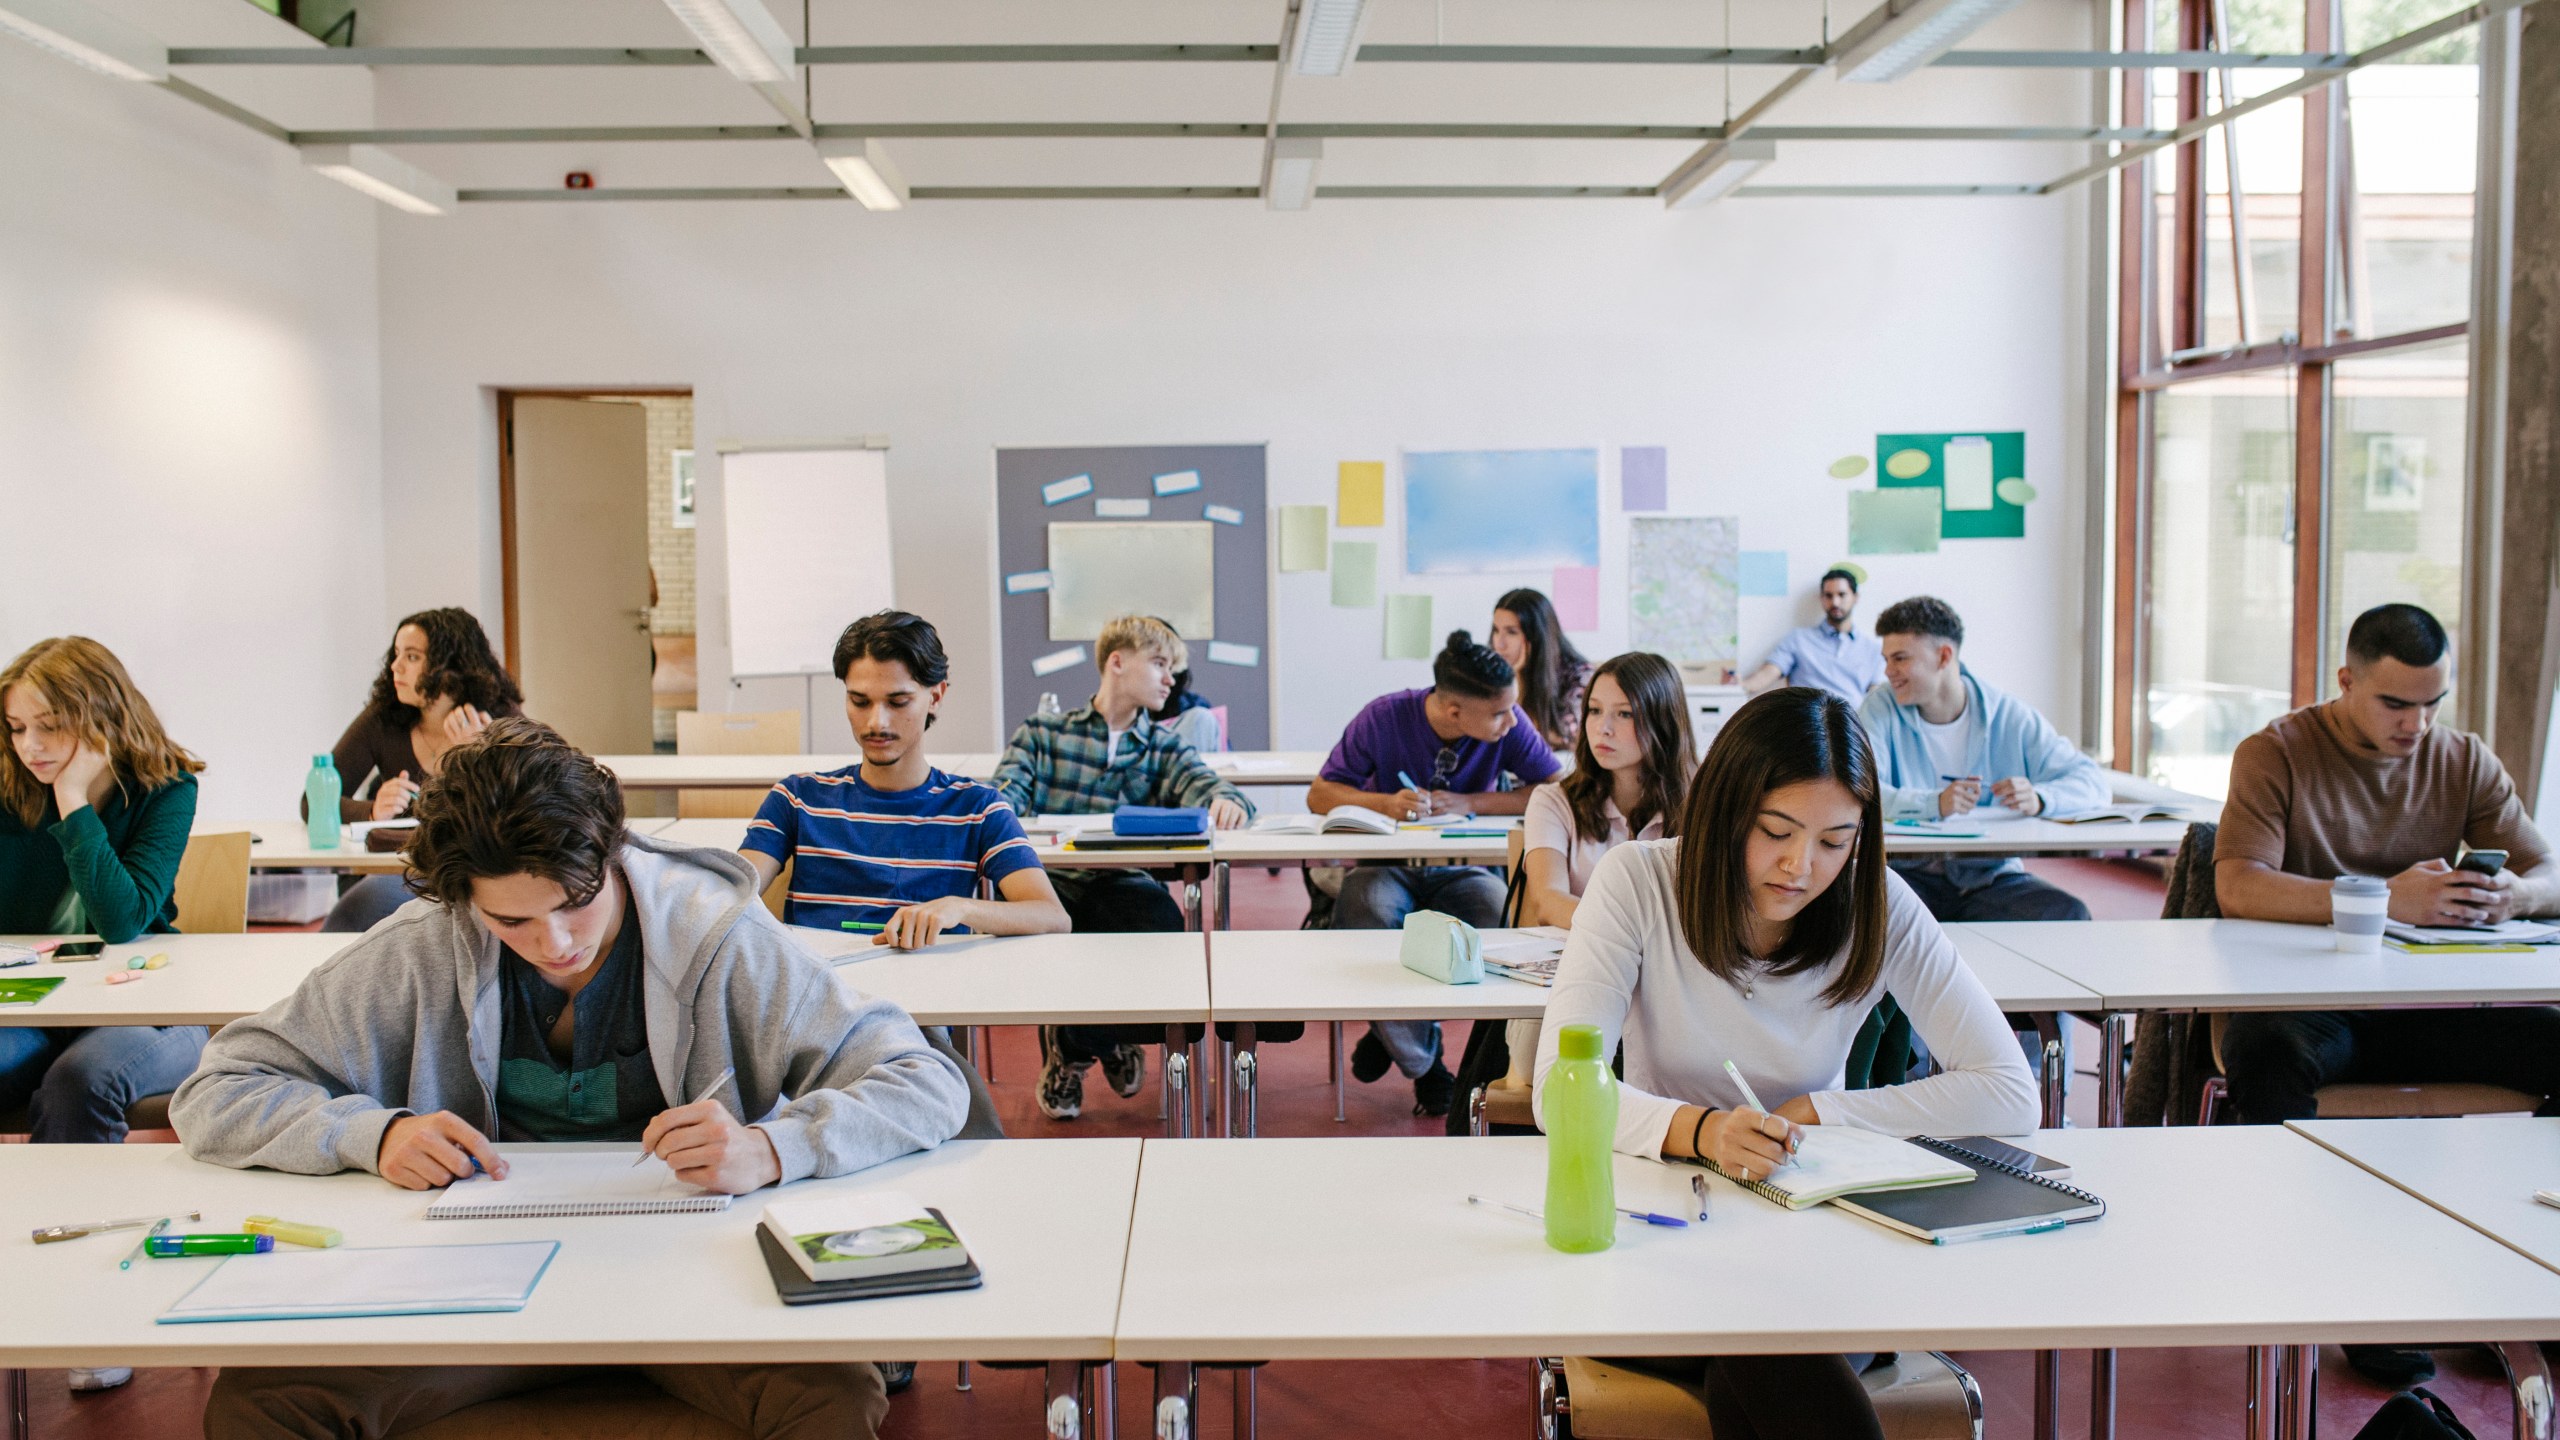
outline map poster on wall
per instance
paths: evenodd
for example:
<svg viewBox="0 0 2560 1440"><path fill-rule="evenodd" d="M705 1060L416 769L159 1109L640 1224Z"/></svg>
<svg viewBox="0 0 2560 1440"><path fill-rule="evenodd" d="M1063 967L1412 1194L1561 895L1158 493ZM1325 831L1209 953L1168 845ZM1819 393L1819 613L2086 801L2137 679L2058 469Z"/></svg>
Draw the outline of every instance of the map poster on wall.
<svg viewBox="0 0 2560 1440"><path fill-rule="evenodd" d="M1557 567L1599 565L1598 453L1597 449L1494 451L1408 451L1404 453L1406 573L1413 575L1545 572Z"/></svg>
<svg viewBox="0 0 2560 1440"><path fill-rule="evenodd" d="M1733 517L1635 517L1629 517L1629 648L1656 652L1678 662L1732 665L1738 656L1738 520Z"/></svg>
<svg viewBox="0 0 2560 1440"><path fill-rule="evenodd" d="M1936 487L1943 490L1941 536L1948 539L2025 537L2024 505L2013 497L2034 493L2025 487L2024 432L1985 432L1971 434L1878 434L1876 453L1879 489Z"/></svg>

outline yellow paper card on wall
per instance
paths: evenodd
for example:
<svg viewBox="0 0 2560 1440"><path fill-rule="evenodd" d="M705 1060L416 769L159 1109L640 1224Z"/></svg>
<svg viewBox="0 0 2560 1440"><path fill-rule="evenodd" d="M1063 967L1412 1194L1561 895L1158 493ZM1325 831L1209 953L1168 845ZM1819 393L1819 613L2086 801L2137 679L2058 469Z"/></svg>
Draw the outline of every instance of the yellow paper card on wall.
<svg viewBox="0 0 2560 1440"><path fill-rule="evenodd" d="M1381 527L1385 521L1385 464L1377 461L1345 461L1338 464L1337 524L1343 527Z"/></svg>

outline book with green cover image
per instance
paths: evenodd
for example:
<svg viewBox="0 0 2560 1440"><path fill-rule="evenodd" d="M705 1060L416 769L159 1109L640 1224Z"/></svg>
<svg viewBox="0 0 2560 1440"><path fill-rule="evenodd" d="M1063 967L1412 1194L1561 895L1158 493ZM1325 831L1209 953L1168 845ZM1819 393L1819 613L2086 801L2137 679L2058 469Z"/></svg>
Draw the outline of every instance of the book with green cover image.
<svg viewBox="0 0 2560 1440"><path fill-rule="evenodd" d="M962 1267L971 1261L964 1243L945 1218L900 1192L871 1192L853 1195L768 1204L761 1223L810 1279L821 1282L875 1278Z"/></svg>
<svg viewBox="0 0 2560 1440"><path fill-rule="evenodd" d="M0 1006L32 1005L40 1001L65 981L63 976L36 976L32 977L0 977Z"/></svg>

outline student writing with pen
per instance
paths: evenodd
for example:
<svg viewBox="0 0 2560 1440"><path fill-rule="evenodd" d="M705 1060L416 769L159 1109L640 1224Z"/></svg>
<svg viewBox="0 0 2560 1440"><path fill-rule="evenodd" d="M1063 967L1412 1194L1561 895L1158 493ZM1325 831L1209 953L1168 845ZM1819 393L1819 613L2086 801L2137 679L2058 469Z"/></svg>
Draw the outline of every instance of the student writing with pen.
<svg viewBox="0 0 2560 1440"><path fill-rule="evenodd" d="M860 1170L951 1138L967 1118L968 1082L897 1007L846 989L762 905L754 869L729 851L676 847L628 833L615 777L536 721L509 717L453 751L418 800L419 834L405 855L422 893L263 1013L225 1028L172 1101L172 1121L194 1159L314 1175L364 1168L410 1190L436 1189L480 1170L503 1178L509 1164L492 1142L641 1142L686 1182L728 1194ZM224 1368L206 1407L209 1438L379 1435L563 1377L550 1367ZM760 1437L873 1436L887 1401L875 1366L850 1364L647 1366L646 1377L673 1396Z"/></svg>
<svg viewBox="0 0 2560 1440"><path fill-rule="evenodd" d="M949 688L949 663L934 626L906 611L882 611L849 624L836 645L832 668L844 688L846 715L863 757L857 767L790 775L773 786L748 828L742 852L766 886L791 866L783 914L788 924L869 935L876 944L906 948L928 947L945 932L1008 935L1066 932L1070 921L1011 805L995 787L932 767L922 743Z"/></svg>
<svg viewBox="0 0 2560 1440"><path fill-rule="evenodd" d="M1750 700L1724 727L1687 792L1677 838L1622 843L1602 857L1575 914L1540 1036L1533 1103L1540 1105L1564 1025L1596 1025L1605 1055L1623 1044L1617 1150L1671 1161L1707 1158L1728 1175L1760 1181L1789 1163L1809 1128L1841 1124L1898 1135L2018 1135L2038 1123L2035 1089L2000 1011L1915 895L1884 862L1884 817L1877 760L1867 732L1847 704L1825 690L1790 686ZM1703 1388L1717 1440L1882 1435L1853 1367L1841 1356L1762 1356L1612 1363L1654 1366ZM1903 1084L1899 1074L1869 1074L1873 1088L1849 1089L1852 1052L1871 1013L1890 997L1938 1061L1940 1073Z"/></svg>

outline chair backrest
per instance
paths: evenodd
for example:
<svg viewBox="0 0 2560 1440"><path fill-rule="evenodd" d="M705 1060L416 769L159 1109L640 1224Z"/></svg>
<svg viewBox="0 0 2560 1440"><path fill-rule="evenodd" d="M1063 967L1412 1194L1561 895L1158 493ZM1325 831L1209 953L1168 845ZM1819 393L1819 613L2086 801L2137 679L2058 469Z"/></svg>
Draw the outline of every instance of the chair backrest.
<svg viewBox="0 0 2560 1440"><path fill-rule="evenodd" d="M243 933L246 927L253 835L247 831L191 834L174 881L177 928L184 933Z"/></svg>
<svg viewBox="0 0 2560 1440"><path fill-rule="evenodd" d="M2217 919L2222 917L2215 888L2214 861L2217 826L2209 822L2194 822L2188 826L2168 876L2162 919Z"/></svg>
<svg viewBox="0 0 2560 1440"><path fill-rule="evenodd" d="M1525 894L1524 856L1525 852L1525 832L1516 826L1508 835L1506 864L1507 886L1501 917L1502 924L1507 927L1516 926L1520 923Z"/></svg>
<svg viewBox="0 0 2560 1440"><path fill-rule="evenodd" d="M679 755L787 755L801 753L804 715L795 710L768 712L717 712L683 711L677 713L677 750ZM750 818L766 796L762 789L687 789L678 791L679 818Z"/></svg>

